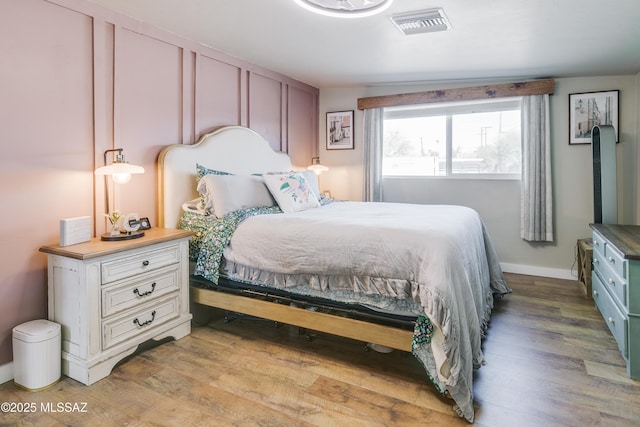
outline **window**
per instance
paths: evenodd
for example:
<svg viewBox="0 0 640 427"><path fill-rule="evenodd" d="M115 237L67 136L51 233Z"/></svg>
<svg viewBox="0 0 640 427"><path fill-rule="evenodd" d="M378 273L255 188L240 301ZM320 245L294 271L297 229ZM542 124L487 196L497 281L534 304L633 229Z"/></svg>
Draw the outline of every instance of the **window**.
<svg viewBox="0 0 640 427"><path fill-rule="evenodd" d="M384 108L383 176L425 176L481 178L519 178L521 167L521 133L520 98L502 98L498 100L489 100L453 103L440 103Z"/></svg>

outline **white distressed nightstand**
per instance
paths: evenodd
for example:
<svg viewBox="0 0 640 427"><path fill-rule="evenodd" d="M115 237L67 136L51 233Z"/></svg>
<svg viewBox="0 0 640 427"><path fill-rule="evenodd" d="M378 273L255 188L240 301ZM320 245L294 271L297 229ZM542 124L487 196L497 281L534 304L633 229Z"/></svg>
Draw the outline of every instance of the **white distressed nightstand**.
<svg viewBox="0 0 640 427"><path fill-rule="evenodd" d="M44 246L39 249L48 256L48 319L62 325L62 373L88 386L109 375L115 364L135 351L139 344L151 339L158 340L168 337L179 339L191 333L191 315L189 311L188 241L193 233L182 230L153 228L146 231L143 238L114 242L106 242L96 238L89 242L63 247L56 245Z"/></svg>

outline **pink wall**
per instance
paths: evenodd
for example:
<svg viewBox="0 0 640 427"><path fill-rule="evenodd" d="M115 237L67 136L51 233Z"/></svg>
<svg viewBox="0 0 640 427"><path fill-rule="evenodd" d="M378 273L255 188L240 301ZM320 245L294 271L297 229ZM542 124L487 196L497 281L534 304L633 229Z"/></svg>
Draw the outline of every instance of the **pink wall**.
<svg viewBox="0 0 640 427"><path fill-rule="evenodd" d="M309 164L318 144L318 89L242 61L81 0L2 0L0 4L0 191L3 213L0 223L0 366L12 360L11 329L22 322L47 316L46 257L38 252L39 246L58 241L59 219L84 215L95 217L95 234L104 232L104 191L102 179L94 179L93 170L102 164L103 150L115 147L124 147L128 162L145 166L146 174L134 176L130 183L117 189L111 204L126 212L137 212L155 222L157 217L156 157L163 145L195 142L200 135L223 125L242 125L251 127L263 135L274 148L288 151L297 167Z"/></svg>

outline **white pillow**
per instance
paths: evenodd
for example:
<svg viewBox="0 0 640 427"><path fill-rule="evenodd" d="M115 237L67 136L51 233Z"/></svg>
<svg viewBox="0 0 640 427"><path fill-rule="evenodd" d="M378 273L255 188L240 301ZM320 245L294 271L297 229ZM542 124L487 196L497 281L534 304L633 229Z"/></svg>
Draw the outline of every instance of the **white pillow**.
<svg viewBox="0 0 640 427"><path fill-rule="evenodd" d="M203 177L210 174L217 175L231 175L230 173L222 171L211 169L196 163L196 174L197 190L200 195L201 203L201 208L208 214L213 214L214 211L213 206L213 200L210 198L207 187L205 182L201 181Z"/></svg>
<svg viewBox="0 0 640 427"><path fill-rule="evenodd" d="M284 212L295 212L318 207L320 206L318 197L305 177L303 172L291 172L288 173L264 175L264 180L269 190L277 202L280 208Z"/></svg>
<svg viewBox="0 0 640 427"><path fill-rule="evenodd" d="M203 176L199 184L206 186L206 190L213 209L213 213L216 217L220 218L231 212L247 208L270 206L274 206L276 203L266 186L263 178L259 176L247 175L220 175L211 174Z"/></svg>

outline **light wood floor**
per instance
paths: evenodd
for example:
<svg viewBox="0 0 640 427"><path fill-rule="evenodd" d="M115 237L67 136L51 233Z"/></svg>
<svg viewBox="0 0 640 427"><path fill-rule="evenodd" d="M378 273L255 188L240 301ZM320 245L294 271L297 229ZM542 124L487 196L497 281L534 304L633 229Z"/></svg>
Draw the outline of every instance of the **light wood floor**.
<svg viewBox="0 0 640 427"><path fill-rule="evenodd" d="M319 334L310 343L288 326L275 327L271 322L242 319L225 325L218 314L211 327L195 327L190 336L145 350L115 368L110 376L89 387L67 378L45 391L32 393L21 390L11 382L0 385L0 401L36 403L38 410L35 414L0 413L0 425L118 425L165 425L186 426L209 425L312 426L377 426L430 425L462 426L470 425L453 414L450 401L438 395L411 354L397 351L387 354L364 352L362 343ZM585 296L578 282L508 274L507 279L514 292L496 305L484 347L487 364L475 373L476 426L640 426L640 382L627 379L622 358L613 339L590 299ZM41 402L87 403L85 413L41 412Z"/></svg>

